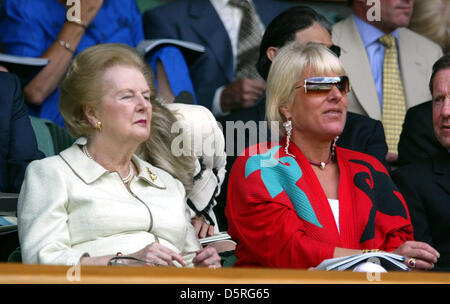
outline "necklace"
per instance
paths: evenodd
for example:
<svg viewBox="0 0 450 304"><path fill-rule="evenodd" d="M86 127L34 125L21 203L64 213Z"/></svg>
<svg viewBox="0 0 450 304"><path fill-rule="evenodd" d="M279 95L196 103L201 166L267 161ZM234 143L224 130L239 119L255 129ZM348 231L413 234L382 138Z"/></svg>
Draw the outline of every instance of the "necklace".
<svg viewBox="0 0 450 304"><path fill-rule="evenodd" d="M134 176L134 171L133 167L131 163L131 162L130 160L129 173L125 178L122 178L122 180L124 184L128 184Z"/></svg>
<svg viewBox="0 0 450 304"><path fill-rule="evenodd" d="M312 165L318 166L320 169L325 170L326 165L328 165L335 155L335 149L336 143L339 137L337 136L334 140L332 145L330 151L328 159L324 162L316 162L308 159L308 162Z"/></svg>
<svg viewBox="0 0 450 304"><path fill-rule="evenodd" d="M308 159L308 162L313 165L321 167L319 168L323 170L324 170L327 164L331 161L333 154L332 152L331 154L331 150L328 158L325 162L316 162Z"/></svg>
<svg viewBox="0 0 450 304"><path fill-rule="evenodd" d="M124 184L128 184L134 176L134 170L131 162L130 160L129 171L128 175L124 178L121 177L122 180ZM87 149L86 145L83 145L82 148L83 152L85 153L87 157L95 161L95 160L90 154Z"/></svg>

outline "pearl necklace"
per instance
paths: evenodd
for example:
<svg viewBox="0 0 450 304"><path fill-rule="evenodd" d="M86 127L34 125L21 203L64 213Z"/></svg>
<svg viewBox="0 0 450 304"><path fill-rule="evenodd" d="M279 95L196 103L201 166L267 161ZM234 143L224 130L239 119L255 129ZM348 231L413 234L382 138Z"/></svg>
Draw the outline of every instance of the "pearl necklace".
<svg viewBox="0 0 450 304"><path fill-rule="evenodd" d="M124 178L121 177L122 180L124 184L128 184L134 176L134 170L131 162L130 160L129 171L128 175ZM95 160L90 154L87 149L86 145L83 145L82 148L83 151L89 159L96 161Z"/></svg>

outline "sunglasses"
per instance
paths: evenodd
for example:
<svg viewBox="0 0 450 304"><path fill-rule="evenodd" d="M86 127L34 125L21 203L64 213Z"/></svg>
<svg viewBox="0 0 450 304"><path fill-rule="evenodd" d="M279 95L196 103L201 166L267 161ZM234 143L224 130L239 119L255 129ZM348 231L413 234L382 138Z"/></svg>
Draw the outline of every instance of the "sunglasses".
<svg viewBox="0 0 450 304"><path fill-rule="evenodd" d="M305 79L303 85L295 87L295 89L304 87L305 94L311 93L309 94L320 93L327 93L331 90L333 86L337 87L341 93L347 93L350 91L350 87L349 78L346 76L339 76L335 77L314 77Z"/></svg>

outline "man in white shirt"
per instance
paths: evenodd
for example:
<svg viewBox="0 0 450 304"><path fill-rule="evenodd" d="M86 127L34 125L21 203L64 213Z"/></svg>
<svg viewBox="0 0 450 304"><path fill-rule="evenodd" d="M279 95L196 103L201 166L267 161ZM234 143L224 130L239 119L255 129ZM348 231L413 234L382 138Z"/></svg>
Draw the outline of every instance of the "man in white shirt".
<svg viewBox="0 0 450 304"><path fill-rule="evenodd" d="M232 4L230 0L176 0L167 4L148 11L144 13L144 30L147 39L168 38L189 41L201 44L206 47L205 53L189 66L192 81L196 92L198 103L210 109L217 118L232 111L252 106L261 97L265 90L264 80L251 77L236 78L235 74L237 66L239 32L244 13L242 9ZM242 0L252 3L256 9L255 21L262 34L265 27L276 15L294 4L293 3L272 0ZM254 59L256 64L257 54ZM260 47L258 43L256 50Z"/></svg>

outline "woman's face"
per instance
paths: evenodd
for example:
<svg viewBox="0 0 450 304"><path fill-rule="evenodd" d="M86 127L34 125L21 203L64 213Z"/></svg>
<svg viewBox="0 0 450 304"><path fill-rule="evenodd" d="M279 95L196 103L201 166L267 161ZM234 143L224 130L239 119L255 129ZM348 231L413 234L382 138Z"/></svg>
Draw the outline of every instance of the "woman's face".
<svg viewBox="0 0 450 304"><path fill-rule="evenodd" d="M103 84L105 89L105 93L96 112L96 117L102 124L101 135L106 136L118 143L126 144L128 142L135 144L144 142L149 137L152 112L152 108L150 100L150 90L144 77L141 71L134 67L126 66L115 66L106 70L103 76ZM95 126L95 121L90 122Z"/></svg>
<svg viewBox="0 0 450 304"><path fill-rule="evenodd" d="M298 135L310 137L321 140L328 141L341 134L345 125L346 120L347 102L346 92L339 90L337 86L333 85L330 90L317 92L311 91L305 92L304 84L306 79L313 77L329 77L342 76L335 73L327 73L324 75L319 75L313 71L307 71L311 69L306 69L300 80L296 84L293 94L295 94L294 100L290 107L284 107L280 108L281 113L288 119L292 120L293 131L293 135Z"/></svg>

